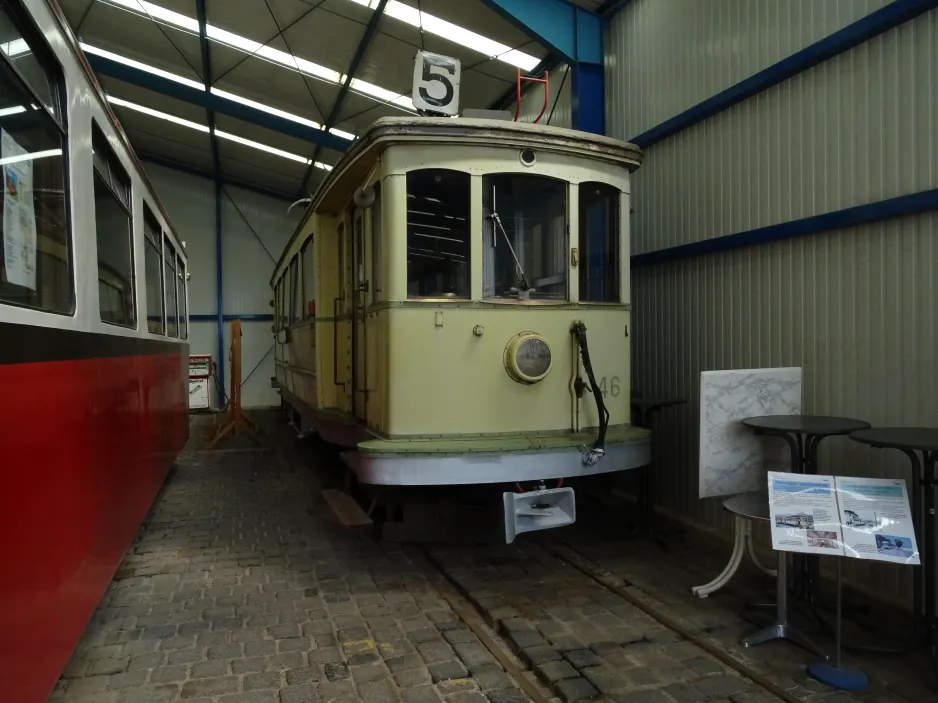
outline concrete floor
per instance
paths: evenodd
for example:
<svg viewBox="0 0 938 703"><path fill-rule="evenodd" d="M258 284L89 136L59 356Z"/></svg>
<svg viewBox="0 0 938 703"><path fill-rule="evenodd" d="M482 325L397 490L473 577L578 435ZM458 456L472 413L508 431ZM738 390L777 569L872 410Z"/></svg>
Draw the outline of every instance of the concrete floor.
<svg viewBox="0 0 938 703"><path fill-rule="evenodd" d="M318 494L335 456L316 447L315 440L298 443L278 415L258 416L270 447L244 451L203 452L205 420L194 421L193 437L139 533L49 701L61 702L128 703L136 701L384 703L401 700L411 703L519 703L530 699L440 593L412 547L384 544L336 526ZM744 675L718 661L543 549L536 536L526 535L510 546L430 546L427 553L501 637L494 637L543 683L542 693L570 703L592 697L625 703L691 703L708 700L747 703L777 701ZM804 666L816 658L784 642L742 651L737 641L755 629L759 614L747 611L745 603L770 599L773 581L744 566L730 586L704 601L690 597L690 586L706 582L722 569L730 547L697 533L670 540L666 551L653 541L625 534L620 515L584 509L579 524L555 534L607 571L622 578L633 592L784 689L787 700L879 703L938 700L934 680L920 655L846 657L864 667L873 683L867 692L848 694L833 691L807 677ZM876 626L901 619L877 609L863 622L849 624L852 641L883 639ZM830 640L820 631L812 633L826 648Z"/></svg>

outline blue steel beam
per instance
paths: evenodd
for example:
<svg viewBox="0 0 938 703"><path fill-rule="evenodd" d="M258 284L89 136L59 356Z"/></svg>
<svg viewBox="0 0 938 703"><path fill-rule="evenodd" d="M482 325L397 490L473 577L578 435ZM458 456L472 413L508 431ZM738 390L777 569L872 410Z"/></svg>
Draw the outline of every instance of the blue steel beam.
<svg viewBox="0 0 938 703"><path fill-rule="evenodd" d="M604 25L600 16L577 6L566 0L482 0L489 6L545 46L571 67L572 125L574 129L601 134L605 132L604 58L603 41Z"/></svg>
<svg viewBox="0 0 938 703"><path fill-rule="evenodd" d="M224 356L224 334L222 274L223 273L222 216L221 197L223 188L221 178L221 165L218 145L215 133L215 110L211 107L206 107L207 119L209 128L213 161L213 179L215 187L216 271L216 294L217 354L216 365L219 371L219 392L224 397L225 389ZM209 96L212 83L211 58L206 29L206 9L205 0L195 0L198 22L204 91Z"/></svg>
<svg viewBox="0 0 938 703"><path fill-rule="evenodd" d="M202 68L202 77L206 93L210 90L212 83L211 54L206 29L206 11L205 0L195 0L197 16L199 25L199 34ZM213 162L216 178L220 177L221 173L220 157L215 129L215 113L213 108L206 108L209 127L211 131L211 143Z"/></svg>
<svg viewBox="0 0 938 703"><path fill-rule="evenodd" d="M851 207L840 210L773 225L632 256L630 264L633 268L680 260L687 258L730 251L735 249L839 230L889 219L914 215L938 209L938 188Z"/></svg>
<svg viewBox="0 0 938 703"><path fill-rule="evenodd" d="M325 124L326 129L334 127L339 117L343 105L350 88L350 83L354 78L375 36L389 0L379 0L366 27L352 60L348 71ZM306 189L322 147L321 143L316 148L310 164L299 189L298 195L302 194Z"/></svg>
<svg viewBox="0 0 938 703"><path fill-rule="evenodd" d="M938 6L938 0L892 0L894 1L740 82L629 140L641 148L646 148L765 90L811 68L911 19Z"/></svg>
<svg viewBox="0 0 938 703"><path fill-rule="evenodd" d="M273 314L267 313L248 313L244 314L224 314L223 319L227 322L238 320L245 322L272 322L274 318ZM215 314L194 314L189 316L191 321L196 322L215 322L217 318Z"/></svg>
<svg viewBox="0 0 938 703"><path fill-rule="evenodd" d="M87 54L86 58L95 72L119 80L180 100L278 132L331 149L343 152L352 142L335 135L216 95L194 87L174 81L98 55Z"/></svg>

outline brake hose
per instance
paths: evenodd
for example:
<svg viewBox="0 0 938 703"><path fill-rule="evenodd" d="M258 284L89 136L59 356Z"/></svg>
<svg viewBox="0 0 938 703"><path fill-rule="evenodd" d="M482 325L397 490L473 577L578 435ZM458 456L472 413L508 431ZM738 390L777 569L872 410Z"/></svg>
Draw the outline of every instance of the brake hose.
<svg viewBox="0 0 938 703"><path fill-rule="evenodd" d="M576 338L595 401L599 418L599 434L592 449L584 449L583 463L588 466L594 465L603 457L605 452L604 448L609 419L610 415L604 403L602 391L598 387L590 359L585 324L581 321L575 321L570 331Z"/></svg>

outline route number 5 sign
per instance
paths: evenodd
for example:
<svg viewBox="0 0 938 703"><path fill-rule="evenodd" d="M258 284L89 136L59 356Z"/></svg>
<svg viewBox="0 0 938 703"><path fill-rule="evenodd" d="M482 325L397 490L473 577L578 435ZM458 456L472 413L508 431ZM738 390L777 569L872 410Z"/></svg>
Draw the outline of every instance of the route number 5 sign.
<svg viewBox="0 0 938 703"><path fill-rule="evenodd" d="M412 99L416 109L452 116L458 114L461 65L458 59L424 51L417 51L415 62Z"/></svg>

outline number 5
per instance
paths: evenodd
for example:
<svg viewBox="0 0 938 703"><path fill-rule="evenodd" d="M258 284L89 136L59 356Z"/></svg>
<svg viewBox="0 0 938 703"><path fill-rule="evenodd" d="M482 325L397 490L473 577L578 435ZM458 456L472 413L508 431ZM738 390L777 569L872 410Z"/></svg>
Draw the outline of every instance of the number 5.
<svg viewBox="0 0 938 703"><path fill-rule="evenodd" d="M444 86L445 94L442 99L432 96L424 84L419 87L420 98L430 105L439 107L446 106L452 101L454 94L454 87L449 77L455 74L455 66L450 62L443 61L426 55L423 60L422 79L423 83L427 85L433 82L439 82Z"/></svg>

